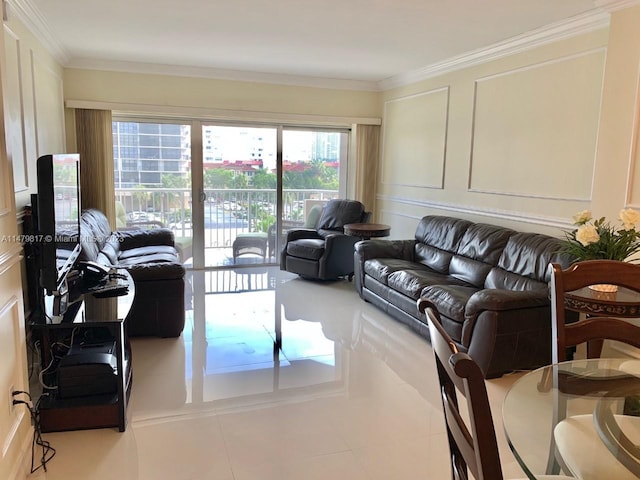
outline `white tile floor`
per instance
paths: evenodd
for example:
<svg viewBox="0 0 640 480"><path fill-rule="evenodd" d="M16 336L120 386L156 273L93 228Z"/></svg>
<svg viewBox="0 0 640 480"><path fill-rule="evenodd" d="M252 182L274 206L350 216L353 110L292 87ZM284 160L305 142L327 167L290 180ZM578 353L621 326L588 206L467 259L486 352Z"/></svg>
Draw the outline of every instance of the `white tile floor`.
<svg viewBox="0 0 640 480"><path fill-rule="evenodd" d="M132 338L134 381L126 433L110 429L44 434L58 453L37 478L57 479L224 480L331 480L450 479L447 445L432 352L428 342L357 296L352 282L319 283L306 281L268 266L234 272L193 273L193 297L184 334L178 339ZM518 375L487 381L506 477L523 477L503 437L500 408L505 392ZM206 293L218 289L227 293Z"/></svg>

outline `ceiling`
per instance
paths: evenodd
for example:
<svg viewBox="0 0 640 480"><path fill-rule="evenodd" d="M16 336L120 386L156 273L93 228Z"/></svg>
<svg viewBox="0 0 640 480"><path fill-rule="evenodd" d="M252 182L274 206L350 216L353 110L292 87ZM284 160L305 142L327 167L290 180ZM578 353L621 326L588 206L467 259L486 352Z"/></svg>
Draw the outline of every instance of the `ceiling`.
<svg viewBox="0 0 640 480"><path fill-rule="evenodd" d="M237 76L261 74L277 78L293 77L358 82L372 85L458 57L532 34L556 29L563 24L576 24L594 16L605 17L603 6L622 0L281 0L273 2L259 0L9 0L10 7L40 39L44 39L64 66L88 68L136 69L152 67L187 71L210 72L211 76L232 72Z"/></svg>

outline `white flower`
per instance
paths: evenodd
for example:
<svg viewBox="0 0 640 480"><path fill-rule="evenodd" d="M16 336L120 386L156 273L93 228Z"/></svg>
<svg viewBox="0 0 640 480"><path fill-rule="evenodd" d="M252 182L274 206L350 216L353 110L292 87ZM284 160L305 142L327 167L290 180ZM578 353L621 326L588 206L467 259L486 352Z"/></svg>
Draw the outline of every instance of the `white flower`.
<svg viewBox="0 0 640 480"><path fill-rule="evenodd" d="M580 225L584 224L592 219L592 214L590 210L584 210L574 215L573 218L575 224Z"/></svg>
<svg viewBox="0 0 640 480"><path fill-rule="evenodd" d="M597 242L601 239L596 228L594 225L584 224L579 226L576 232L575 236L576 240L584 246Z"/></svg>
<svg viewBox="0 0 640 480"><path fill-rule="evenodd" d="M637 224L640 223L640 212L637 211L631 208L622 209L619 214L619 218L624 225L625 229L629 230L634 229Z"/></svg>

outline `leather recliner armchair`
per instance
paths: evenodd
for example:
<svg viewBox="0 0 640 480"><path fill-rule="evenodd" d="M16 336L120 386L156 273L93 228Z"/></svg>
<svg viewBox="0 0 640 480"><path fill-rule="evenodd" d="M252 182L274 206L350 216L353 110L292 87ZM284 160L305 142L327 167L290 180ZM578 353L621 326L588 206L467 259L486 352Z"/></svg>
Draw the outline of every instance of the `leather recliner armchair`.
<svg viewBox="0 0 640 480"><path fill-rule="evenodd" d="M280 269L297 274L304 278L328 280L346 276L351 280L354 272L354 246L361 238L344 234L344 225L352 223L367 223L371 212L366 212L363 204L359 201L342 199L333 199L326 204L315 228L302 228L289 230L281 254Z"/></svg>

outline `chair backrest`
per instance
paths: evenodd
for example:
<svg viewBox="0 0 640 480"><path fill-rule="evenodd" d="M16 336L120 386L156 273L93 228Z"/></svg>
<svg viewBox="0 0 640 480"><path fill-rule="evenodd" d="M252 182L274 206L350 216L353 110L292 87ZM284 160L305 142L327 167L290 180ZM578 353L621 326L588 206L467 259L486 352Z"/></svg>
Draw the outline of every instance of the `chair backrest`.
<svg viewBox="0 0 640 480"><path fill-rule="evenodd" d="M436 307L428 301L422 299L418 301L418 309L427 315L431 344L434 351L449 443L453 479L467 479L469 471L477 480L486 479L499 480L503 479L499 453L492 416L483 374L478 365L469 355L459 352L454 342L443 328ZM467 423L459 409L457 391L466 399L469 422Z"/></svg>
<svg viewBox="0 0 640 480"><path fill-rule="evenodd" d="M586 342L599 341L607 339L619 341L640 348L640 327L615 317L617 293L605 294L612 298L606 298L608 309L595 317L592 311L588 318L568 323L565 306L565 298L567 293L597 284L612 284L640 293L640 266L625 262L606 260L591 260L589 261L577 262L564 271L559 264L550 264L551 276L550 288L552 305L552 350L554 363L565 361L567 347L576 346ZM594 355L588 350L588 356L599 356L599 351ZM587 309L583 313L590 313ZM640 309L640 300L637 305ZM577 310L574 304L572 309Z"/></svg>
<svg viewBox="0 0 640 480"><path fill-rule="evenodd" d="M316 226L317 230L324 230L343 231L344 225L352 223L362 223L366 213L364 206L361 202L355 200L341 199L332 199L324 206L319 220Z"/></svg>

